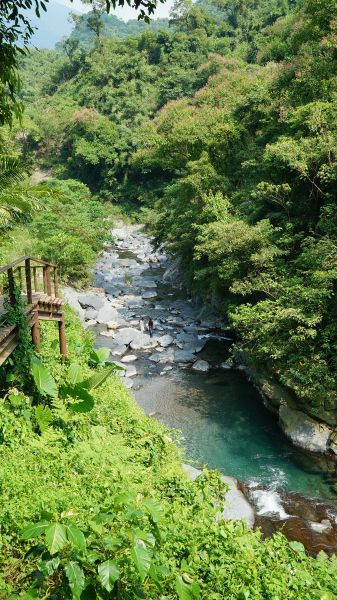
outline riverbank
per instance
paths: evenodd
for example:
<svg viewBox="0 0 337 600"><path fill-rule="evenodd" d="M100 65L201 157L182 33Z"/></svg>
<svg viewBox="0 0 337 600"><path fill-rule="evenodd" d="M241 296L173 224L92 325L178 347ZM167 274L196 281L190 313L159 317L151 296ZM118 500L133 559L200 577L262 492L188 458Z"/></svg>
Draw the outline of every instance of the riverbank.
<svg viewBox="0 0 337 600"><path fill-rule="evenodd" d="M149 237L143 234L141 227L121 225L112 231L117 243L107 247L97 263L94 274L94 287L86 293L78 294L72 290L65 290L66 295L79 312L87 327L95 333L98 346L109 346L112 359L123 368L122 379L126 387L131 388L137 401L147 413L168 425L182 430L187 457L195 460L198 465L206 463L211 467L220 468L224 474L238 477L248 483L248 488L242 488L258 522L266 521L265 531L271 530L270 522L274 522L274 531L284 520L284 515L296 517L311 544L315 525L322 513L307 510L311 502L302 496L294 514L283 509L280 490L284 489L333 500L328 487L318 475L308 474L296 466L296 454L277 430L277 424L262 406L258 396L241 371L233 369L230 361L223 360L231 342L215 314L205 314L186 297L178 282L166 283L169 264L163 251L154 252ZM330 527L323 523L320 540L315 539L311 547L334 548L334 524L337 517L332 509L330 513ZM153 338L139 332L139 319L143 316L146 322L151 315L155 322L155 334ZM333 540L327 540L333 530ZM219 408L223 410L223 416L219 416Z"/></svg>

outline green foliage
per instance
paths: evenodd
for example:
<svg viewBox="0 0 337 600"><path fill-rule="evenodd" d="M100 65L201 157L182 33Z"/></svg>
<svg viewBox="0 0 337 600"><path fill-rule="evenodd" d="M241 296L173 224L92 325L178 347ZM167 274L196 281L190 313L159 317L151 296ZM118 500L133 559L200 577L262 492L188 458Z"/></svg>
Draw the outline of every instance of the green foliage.
<svg viewBox="0 0 337 600"><path fill-rule="evenodd" d="M66 181L47 180L40 186L42 190L41 204L43 208L32 220L30 226L31 233L36 240L36 247L35 252L44 259L56 263L59 267L61 276L64 280L80 282L86 282L89 276L88 271L95 259L97 253L106 238L106 225L102 206L98 201L93 199L87 187L80 183L72 180ZM64 217L66 211L67 219Z"/></svg>
<svg viewBox="0 0 337 600"><path fill-rule="evenodd" d="M50 408L54 418L44 429L47 413L44 409L30 410L33 400L13 389L0 404L1 438L0 450L2 561L0 580L0 593L6 597L37 598L52 597L56 599L95 597L101 600L112 594L117 598L144 597L155 600L164 595L169 599L190 600L209 596L214 600L250 596L257 599L281 597L308 600L333 597L336 583L336 558L320 560L307 557L302 548L288 543L281 533L263 542L259 532L251 532L243 522L223 521L218 508L224 501L226 490L217 473L205 471L192 483L181 472L179 451L174 446L167 430L159 423L145 416L131 398L118 377L112 376L102 382L98 391L96 377L105 370L89 368L90 338L67 310L67 325L70 365L61 364L54 353L55 332L45 327L42 361L59 387L64 380L75 386L83 380L89 382L96 403L91 411L83 414L70 412L64 407L64 398L54 399ZM41 424L36 429L36 418Z"/></svg>

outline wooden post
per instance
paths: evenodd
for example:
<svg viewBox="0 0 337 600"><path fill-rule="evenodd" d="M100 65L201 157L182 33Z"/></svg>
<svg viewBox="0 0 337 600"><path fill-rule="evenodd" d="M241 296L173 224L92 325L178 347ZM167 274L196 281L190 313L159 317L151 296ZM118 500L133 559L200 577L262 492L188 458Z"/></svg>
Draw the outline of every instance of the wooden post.
<svg viewBox="0 0 337 600"><path fill-rule="evenodd" d="M9 289L9 300L11 305L14 306L15 304L15 288L14 279L13 268L9 268L7 272Z"/></svg>
<svg viewBox="0 0 337 600"><path fill-rule="evenodd" d="M48 264L45 268L46 287L46 293L49 295L47 296L51 296L51 280L50 267Z"/></svg>
<svg viewBox="0 0 337 600"><path fill-rule="evenodd" d="M18 270L19 286L20 290L22 290L22 267L20 266L19 265Z"/></svg>
<svg viewBox="0 0 337 600"><path fill-rule="evenodd" d="M33 271L34 285L34 291L37 292L38 292L38 282L37 271L37 267L33 267Z"/></svg>
<svg viewBox="0 0 337 600"><path fill-rule="evenodd" d="M62 319L58 321L59 333L59 342L60 352L63 360L65 360L67 356L67 352L66 337L65 330L64 313L62 313Z"/></svg>
<svg viewBox="0 0 337 600"><path fill-rule="evenodd" d="M32 335L32 339L33 345L37 348L39 348L40 344L40 333L39 324L38 311L36 311L34 317L34 319L31 331Z"/></svg>
<svg viewBox="0 0 337 600"><path fill-rule="evenodd" d="M55 297L58 297L58 271L57 267L54 267L54 289Z"/></svg>
<svg viewBox="0 0 337 600"><path fill-rule="evenodd" d="M30 264L30 260L29 258L25 260L25 269L26 283L27 297L27 301L28 305L33 303L32 293L31 272Z"/></svg>

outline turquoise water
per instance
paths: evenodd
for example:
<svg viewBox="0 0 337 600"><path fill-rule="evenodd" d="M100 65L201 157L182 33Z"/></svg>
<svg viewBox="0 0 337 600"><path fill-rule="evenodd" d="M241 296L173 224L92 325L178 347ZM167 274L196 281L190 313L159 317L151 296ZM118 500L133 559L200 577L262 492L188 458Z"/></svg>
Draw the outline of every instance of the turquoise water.
<svg viewBox="0 0 337 600"><path fill-rule="evenodd" d="M298 453L289 443L278 427L275 417L265 408L258 393L241 372L213 370L208 374L199 374L189 370L176 369L165 375L147 375L137 378L137 382L141 383L141 388L133 390L135 397L146 413L156 413L154 417L171 427L181 430L183 437L181 443L185 447L187 457L194 460L197 466L206 464L211 468L218 468L225 474L230 475L249 483L258 483L272 488L298 492L307 496L323 499L335 503L336 497L320 474L308 473L300 466Z"/></svg>

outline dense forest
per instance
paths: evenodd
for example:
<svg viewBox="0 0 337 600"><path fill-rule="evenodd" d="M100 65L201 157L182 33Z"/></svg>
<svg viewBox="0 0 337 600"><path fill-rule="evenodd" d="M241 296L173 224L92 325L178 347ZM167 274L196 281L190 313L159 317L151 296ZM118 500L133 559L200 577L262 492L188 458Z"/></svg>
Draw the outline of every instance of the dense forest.
<svg viewBox="0 0 337 600"><path fill-rule="evenodd" d="M177 0L169 21L118 32L106 27L105 2L94 2L94 11L78 19L73 34L54 50L21 51L15 46L16 26L8 29L8 20L17 18L11 2L1 1L0 35L5 41L0 69L0 264L29 253L60 264L62 280L80 287L90 281L90 270L109 235L110 220L118 215L147 225L159 246L163 241L176 260L191 294L213 305L237 334L236 354L258 372L267 372L291 392L300 410L336 428L337 422L337 237L336 188L337 0ZM321 552L316 560L307 556L302 545L278 534L262 542L260 531L252 532L244 523L220 520L217 510L226 490L216 473L206 471L196 482L187 481L181 470L181 454L172 443L169 431L137 409L128 392L93 348L93 340L69 309L67 315L69 359L64 365L55 354L55 336L52 329L42 328L43 347L37 360L25 337L16 357L0 372L1 546L0 598L83 599L261 599L331 600L337 597L336 560Z"/></svg>
<svg viewBox="0 0 337 600"><path fill-rule="evenodd" d="M23 130L18 124L15 146L29 164L37 162L61 178L75 178L89 186L91 192L149 222L159 241L168 241L172 252L181 258L188 287L226 313L241 338L246 360L266 367L284 385L294 392L307 413L335 425L337 416L336 377L336 286L335 159L335 2L287 2L283 0L211 3L183 1L174 5L169 28L124 39L99 35L90 53L73 37L57 51L35 51L22 62L23 97L26 107Z"/></svg>

